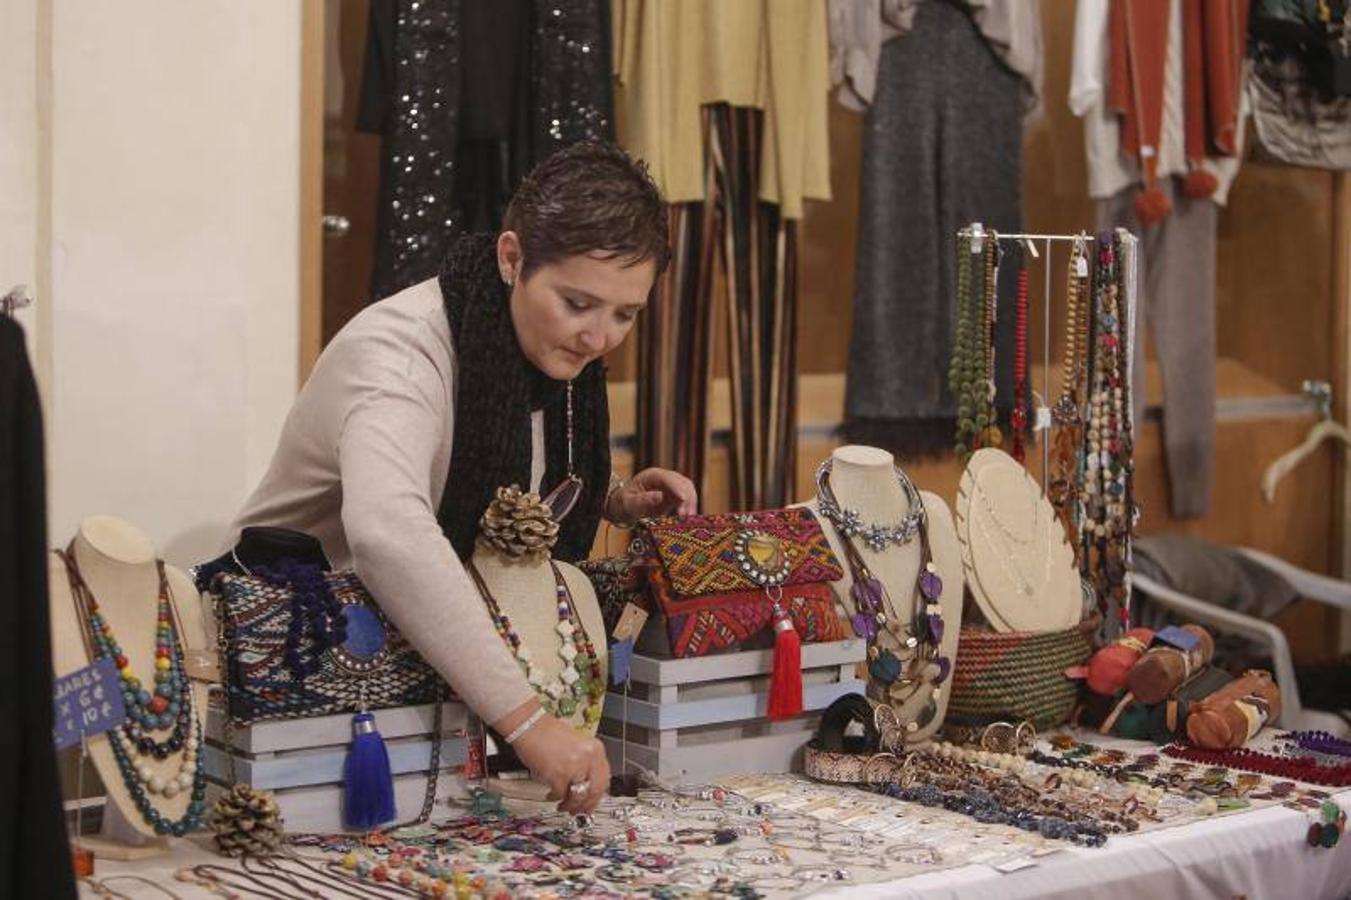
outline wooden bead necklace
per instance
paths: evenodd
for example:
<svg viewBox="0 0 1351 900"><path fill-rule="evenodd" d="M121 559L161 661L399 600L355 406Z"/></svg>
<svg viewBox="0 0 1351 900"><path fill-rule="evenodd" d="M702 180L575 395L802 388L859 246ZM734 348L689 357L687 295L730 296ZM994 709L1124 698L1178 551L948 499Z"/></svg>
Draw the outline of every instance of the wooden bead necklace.
<svg viewBox="0 0 1351 900"><path fill-rule="evenodd" d="M1065 344L1060 391L1051 411L1054 430L1051 453L1051 477L1048 496L1075 551L1076 564L1082 565L1082 542L1074 538L1079 534L1080 504L1082 497L1084 417L1083 406L1086 393L1086 367L1088 331L1088 262L1086 240L1082 235L1074 241L1067 274Z"/></svg>

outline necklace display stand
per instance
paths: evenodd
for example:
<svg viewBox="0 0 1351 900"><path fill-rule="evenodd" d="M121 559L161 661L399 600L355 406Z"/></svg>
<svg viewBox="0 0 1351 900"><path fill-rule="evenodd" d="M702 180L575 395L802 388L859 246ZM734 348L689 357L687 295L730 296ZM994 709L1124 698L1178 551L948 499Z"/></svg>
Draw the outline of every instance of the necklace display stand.
<svg viewBox="0 0 1351 900"><path fill-rule="evenodd" d="M153 685L160 586L155 547L147 536L130 523L111 516L94 516L81 522L70 550L84 580L134 672L144 683ZM140 814L118 766L108 733L88 737L88 753L108 795L99 838L80 838L81 844L103 858L129 860L158 855L169 851L169 839L158 835ZM86 641L88 622L81 621L64 562L54 553L49 560L49 573L54 673L59 677L92 664ZM200 597L191 579L179 569L164 566L185 659L203 654L209 647ZM154 795L152 802L164 817L176 820L185 814L192 792L184 790L172 797ZM147 766L167 781L178 774L183 754L171 753L165 760L136 756L137 766ZM202 720L207 700L207 684L191 681L194 727Z"/></svg>
<svg viewBox="0 0 1351 900"><path fill-rule="evenodd" d="M530 650L533 663L545 680L555 678L563 670L563 660L558 654L560 636L556 630L556 582L547 557L512 559L480 545L473 554L472 563L524 646ZM604 622L596 595L589 579L578 568L563 562L556 562L571 595L573 605L598 656L603 677L608 676ZM489 780L489 788L509 798L524 800L543 800L549 791L547 785L527 779L500 778ZM577 711L565 720L579 728L584 726L585 703L579 703ZM594 737L599 726L598 718L584 729Z"/></svg>
<svg viewBox="0 0 1351 900"><path fill-rule="evenodd" d="M831 454L830 488L839 507L856 511L864 522L884 525L899 522L911 512L911 502L898 479L893 455L881 449L851 444L837 449ZM937 652L951 661L955 656L962 612L963 578L960 551L951 512L943 499L929 492L919 492L927 514L928 537L933 564L944 585L939 603L945 625ZM915 607L916 583L921 567L921 538L918 534L903 544L892 543L880 550L874 550L858 536L851 540L867 567L885 588L892 607L885 613L901 631L909 627ZM943 724L952 679L948 676L936 690L927 687L911 692L901 702L894 698L892 704L901 723L916 722L930 700L936 701L936 713L916 731L905 733L906 742L925 741ZM834 553L842 561L847 558L843 539L829 518L822 514L820 497L804 504L816 513ZM845 577L832 585L838 602L850 616L856 611L850 593L854 581L847 565ZM891 642L890 634L877 640Z"/></svg>
<svg viewBox="0 0 1351 900"><path fill-rule="evenodd" d="M966 580L973 597L989 625L997 631L1042 632L1065 630L1078 625L1082 617L1083 597L1080 578L1060 520L1038 484L1023 467L1005 452L988 447L973 454L961 479L957 501L957 530Z"/></svg>

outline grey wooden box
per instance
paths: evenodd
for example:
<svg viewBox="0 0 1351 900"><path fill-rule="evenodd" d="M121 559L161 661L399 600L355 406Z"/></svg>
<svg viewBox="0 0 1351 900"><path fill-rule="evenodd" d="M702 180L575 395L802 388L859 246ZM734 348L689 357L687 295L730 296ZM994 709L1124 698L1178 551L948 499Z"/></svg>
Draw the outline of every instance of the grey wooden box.
<svg viewBox="0 0 1351 900"><path fill-rule="evenodd" d="M207 714L205 758L207 779L218 791L232 784L230 764L233 756L233 781L274 792L288 832L341 831L342 772L352 735L352 715L345 714L260 723L233 728L227 748L223 712L212 705ZM430 769L434 704L374 710L376 725L386 743L395 784L396 807L399 820L411 818L421 810ZM468 713L462 703L443 703L440 770L437 795L440 801L461 794L460 774L466 757L465 731Z"/></svg>
<svg viewBox="0 0 1351 900"><path fill-rule="evenodd" d="M639 766L660 776L680 781L701 780L720 775L792 771L799 768L800 748L812 737L822 711L841 695L864 691L864 682L856 678L856 668L866 657L866 643L859 639L805 645L802 649L804 712L791 720L769 722L766 717L773 650L755 650L685 659L667 659L634 654L627 699L622 690L612 687L606 697L600 731L614 772Z"/></svg>

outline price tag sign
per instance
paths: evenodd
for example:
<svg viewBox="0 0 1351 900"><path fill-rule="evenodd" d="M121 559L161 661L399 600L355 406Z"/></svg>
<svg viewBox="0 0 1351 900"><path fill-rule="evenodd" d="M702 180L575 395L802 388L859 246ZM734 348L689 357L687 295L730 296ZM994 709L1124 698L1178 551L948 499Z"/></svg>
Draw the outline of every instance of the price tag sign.
<svg viewBox="0 0 1351 900"><path fill-rule="evenodd" d="M119 676L114 661L109 658L102 658L92 665L56 679L54 686L55 717L54 732L56 748L60 750L79 744L82 738L105 732L124 724L126 714Z"/></svg>

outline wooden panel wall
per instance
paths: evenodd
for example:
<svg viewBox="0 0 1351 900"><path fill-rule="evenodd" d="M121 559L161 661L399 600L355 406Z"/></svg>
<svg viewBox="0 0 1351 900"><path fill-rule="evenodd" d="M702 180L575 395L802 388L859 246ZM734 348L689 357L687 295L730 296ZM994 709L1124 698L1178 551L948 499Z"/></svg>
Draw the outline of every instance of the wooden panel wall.
<svg viewBox="0 0 1351 900"><path fill-rule="evenodd" d="M1334 291L1333 175L1324 173L1247 160L1219 220L1217 239L1218 352L1260 375L1275 391L1296 393L1303 378L1334 380ZM1340 562L1340 548L1332 548L1335 462L1331 450L1309 461L1283 485L1275 506L1265 505L1257 487L1266 463L1301 440L1311 421L1229 423L1219 427L1213 507L1205 519L1179 522L1168 515L1161 427L1152 423L1142 428L1137 449L1137 486L1144 513L1142 532L1187 531L1219 542L1259 547L1317 571L1332 571ZM842 373L846 364L851 323L860 158L863 118L834 104L831 112L832 202L809 204L803 230L799 360L802 373ZM1024 212L1027 231L1061 233L1094 228L1093 203L1088 196L1082 125L1067 108L1074 3L1042 0L1046 63L1043 112L1027 124L1024 141ZM1284 619L1298 655L1312 658L1333 650L1331 620L1319 607L1305 606ZM961 467L951 458L914 464L910 469L922 486L946 497L954 496ZM809 495L811 469L835 441L804 441L798 493ZM838 410L803 410L803 421L826 423ZM1041 327L1032 328L1032 358L1041 360ZM1059 351L1060 314L1052 314L1052 351ZM1031 272L1035 304L1043 276L1036 266ZM1053 300L1060 292L1059 264L1053 271Z"/></svg>

